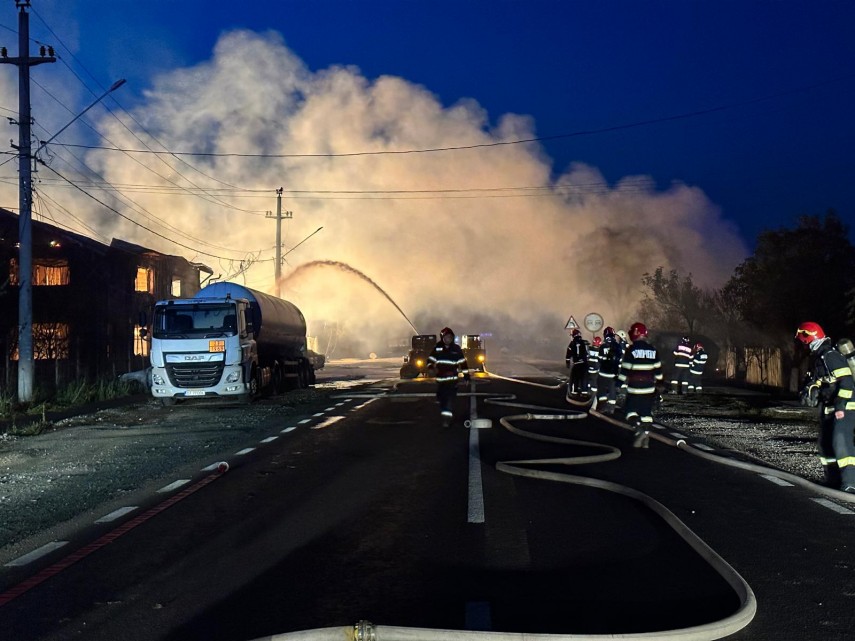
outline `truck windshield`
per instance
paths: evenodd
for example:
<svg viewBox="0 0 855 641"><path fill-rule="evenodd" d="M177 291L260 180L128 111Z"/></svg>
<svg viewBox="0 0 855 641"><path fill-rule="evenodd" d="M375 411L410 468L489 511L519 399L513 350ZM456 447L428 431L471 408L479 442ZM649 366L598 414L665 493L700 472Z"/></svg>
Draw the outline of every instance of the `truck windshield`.
<svg viewBox="0 0 855 641"><path fill-rule="evenodd" d="M163 305L156 307L153 320L153 337L158 338L179 338L202 337L231 336L236 334L238 330L236 309L234 305L222 304L201 304Z"/></svg>

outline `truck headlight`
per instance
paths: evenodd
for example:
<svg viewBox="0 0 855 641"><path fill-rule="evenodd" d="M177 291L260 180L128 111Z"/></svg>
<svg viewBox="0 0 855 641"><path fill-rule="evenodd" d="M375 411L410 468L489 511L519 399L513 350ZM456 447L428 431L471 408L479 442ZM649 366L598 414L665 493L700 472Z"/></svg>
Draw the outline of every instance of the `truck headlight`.
<svg viewBox="0 0 855 641"><path fill-rule="evenodd" d="M482 353L482 355L478 355L477 359L478 361L483 363L485 361L485 357Z"/></svg>
<svg viewBox="0 0 855 641"><path fill-rule="evenodd" d="M158 374L152 374L152 380L153 384L158 385L165 385L165 380Z"/></svg>
<svg viewBox="0 0 855 641"><path fill-rule="evenodd" d="M417 359L416 361L416 365L417 367L421 367L425 364L424 363L422 359Z"/></svg>
<svg viewBox="0 0 855 641"><path fill-rule="evenodd" d="M226 378L226 382L229 383L234 383L239 381L240 379L240 370L236 370L228 374Z"/></svg>

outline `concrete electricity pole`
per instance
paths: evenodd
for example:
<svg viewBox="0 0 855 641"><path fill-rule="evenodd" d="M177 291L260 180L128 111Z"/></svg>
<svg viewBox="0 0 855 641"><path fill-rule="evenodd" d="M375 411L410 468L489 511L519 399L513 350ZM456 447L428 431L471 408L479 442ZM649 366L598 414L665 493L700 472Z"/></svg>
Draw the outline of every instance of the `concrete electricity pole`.
<svg viewBox="0 0 855 641"><path fill-rule="evenodd" d="M277 196L277 211L275 216L268 213L267 218L276 217L276 236L275 259L275 267L274 272L275 276L274 293L276 297L280 297L280 285L282 261L282 250L281 227L283 218L287 219L291 219L293 215L290 211L282 213L282 194L284 189L280 187L276 190Z"/></svg>
<svg viewBox="0 0 855 641"><path fill-rule="evenodd" d="M18 115L19 143L17 148L19 161L19 252L18 271L19 293L18 370L18 401L22 403L31 402L33 398L34 376L34 365L32 321L32 179L30 88L30 66L56 61L52 48L41 47L40 57L30 58L29 53L29 15L26 10L30 5L29 0L15 0L19 13L19 57L8 57L5 47L0 50L0 63L13 64L19 68L19 111Z"/></svg>

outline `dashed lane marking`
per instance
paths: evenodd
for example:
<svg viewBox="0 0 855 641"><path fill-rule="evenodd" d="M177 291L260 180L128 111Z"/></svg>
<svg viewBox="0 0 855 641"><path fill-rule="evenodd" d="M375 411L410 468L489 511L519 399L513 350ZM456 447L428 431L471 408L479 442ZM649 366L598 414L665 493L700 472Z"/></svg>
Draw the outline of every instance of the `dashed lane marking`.
<svg viewBox="0 0 855 641"><path fill-rule="evenodd" d="M311 430L317 430L325 428L335 423L336 423L345 418L344 416L332 416L327 419L316 425L312 426Z"/></svg>
<svg viewBox="0 0 855 641"><path fill-rule="evenodd" d="M341 407L345 405L347 403L345 402L340 402L335 405L335 407Z"/></svg>
<svg viewBox="0 0 855 641"><path fill-rule="evenodd" d="M688 439L689 437L678 432L672 432L674 431L670 432L671 435L677 438L684 439Z"/></svg>
<svg viewBox="0 0 855 641"><path fill-rule="evenodd" d="M711 451L709 452L715 451L714 448L702 443L692 443L693 446L706 451Z"/></svg>
<svg viewBox="0 0 855 641"><path fill-rule="evenodd" d="M760 474L761 477L777 485L784 487L793 487L794 485L786 480L770 475Z"/></svg>
<svg viewBox="0 0 855 641"><path fill-rule="evenodd" d="M840 514L847 515L855 515L855 511L849 509L839 505L830 500L822 498L813 498L812 500L819 504Z"/></svg>
<svg viewBox="0 0 855 641"><path fill-rule="evenodd" d="M322 412L317 413L313 414L313 417L316 418L324 416L324 413Z"/></svg>
<svg viewBox="0 0 855 641"><path fill-rule="evenodd" d="M300 425L306 424L312 422L312 419L305 419L300 421L297 423Z"/></svg>
<svg viewBox="0 0 855 641"><path fill-rule="evenodd" d="M278 436L271 436L261 440L260 443L266 444L274 441L278 439Z"/></svg>
<svg viewBox="0 0 855 641"><path fill-rule="evenodd" d="M224 472L218 472L209 475L182 491L167 498L157 505L140 515L136 516L102 536L94 542L84 546L13 587L0 594L0 608L100 549L112 543L117 539L215 480L221 477ZM64 545L68 542L54 542L53 546L60 544ZM32 553L21 558L31 557Z"/></svg>
<svg viewBox="0 0 855 641"><path fill-rule="evenodd" d="M111 522L118 519L135 510L138 509L138 506L127 506L118 509L94 521L95 524L102 523L106 523Z"/></svg>
<svg viewBox="0 0 855 641"><path fill-rule="evenodd" d="M53 541L42 546L20 557L5 564L5 567L18 567L26 565L68 544L68 541Z"/></svg>
<svg viewBox="0 0 855 641"><path fill-rule="evenodd" d="M377 400L377 398L375 397L359 405L354 407L353 410L354 411L360 410L364 408Z"/></svg>
<svg viewBox="0 0 855 641"><path fill-rule="evenodd" d="M242 456L247 454L255 450L257 448L251 447L249 448L245 448L235 453L236 456Z"/></svg>
<svg viewBox="0 0 855 641"><path fill-rule="evenodd" d="M297 429L297 427L295 426L291 426L282 430L280 433L285 434L293 431Z"/></svg>
<svg viewBox="0 0 855 641"><path fill-rule="evenodd" d="M336 409L336 406L332 406L334 407L329 407L324 410L324 412L328 412L333 411Z"/></svg>
<svg viewBox="0 0 855 641"><path fill-rule="evenodd" d="M157 493L163 493L170 492L183 486L190 482L190 479L180 479L176 481L157 490Z"/></svg>

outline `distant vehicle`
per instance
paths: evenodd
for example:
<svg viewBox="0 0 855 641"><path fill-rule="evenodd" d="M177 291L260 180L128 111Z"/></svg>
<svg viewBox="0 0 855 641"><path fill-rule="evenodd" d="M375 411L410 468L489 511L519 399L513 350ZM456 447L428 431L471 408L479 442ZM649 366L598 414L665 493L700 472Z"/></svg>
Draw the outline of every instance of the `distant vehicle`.
<svg viewBox="0 0 855 641"><path fill-rule="evenodd" d="M485 342L480 334L471 334L461 336L461 347L466 358L468 369L484 372L486 363L486 351Z"/></svg>
<svg viewBox="0 0 855 641"><path fill-rule="evenodd" d="M155 305L151 331L151 393L166 406L187 398L226 397L248 402L263 392L279 392L315 384L315 370L323 368L325 357L308 349L305 318L298 308L289 302L230 282L219 282L204 287L191 299L160 301Z"/></svg>
<svg viewBox="0 0 855 641"><path fill-rule="evenodd" d="M408 353L404 358L404 363L400 371L400 377L403 379L411 379L426 375L428 368L428 359L438 341L437 335L414 335L411 340L411 348Z"/></svg>

